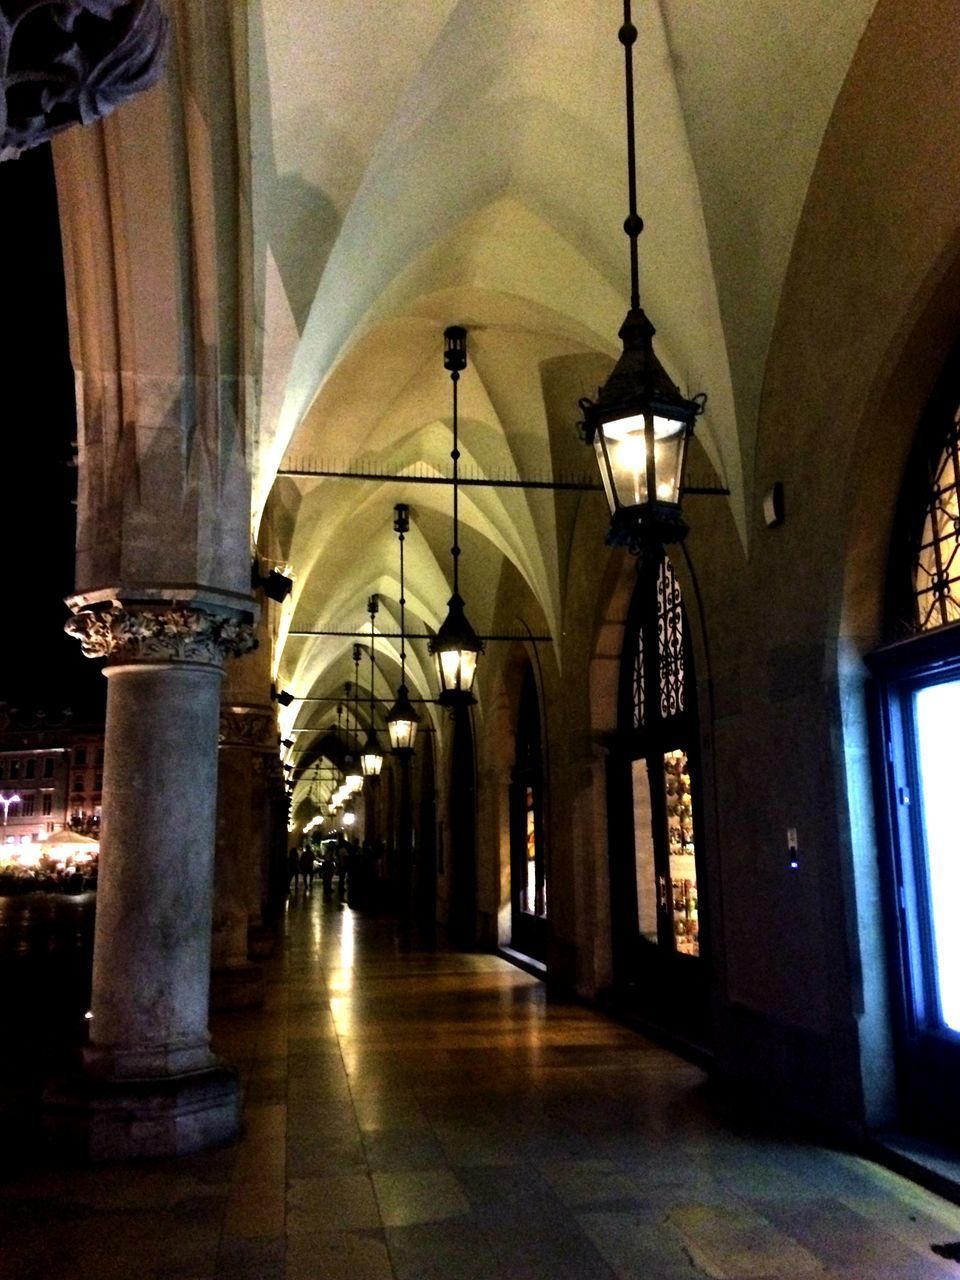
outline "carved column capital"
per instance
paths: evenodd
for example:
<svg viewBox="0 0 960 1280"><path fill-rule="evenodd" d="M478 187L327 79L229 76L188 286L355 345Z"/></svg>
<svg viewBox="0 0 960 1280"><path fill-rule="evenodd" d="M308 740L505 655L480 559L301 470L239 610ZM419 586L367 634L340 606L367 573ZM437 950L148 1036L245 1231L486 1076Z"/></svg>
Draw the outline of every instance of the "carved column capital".
<svg viewBox="0 0 960 1280"><path fill-rule="evenodd" d="M129 98L156 83L163 71L169 24L159 0L38 0L26 5L20 0L0 0L0 159L9 158L75 124L87 124L106 115Z"/></svg>
<svg viewBox="0 0 960 1280"><path fill-rule="evenodd" d="M250 652L257 644L253 623L244 617L214 613L195 606L114 606L82 610L66 621L65 631L80 641L84 655L93 658L106 658L113 663L132 661L174 662L185 661L220 666L226 657Z"/></svg>

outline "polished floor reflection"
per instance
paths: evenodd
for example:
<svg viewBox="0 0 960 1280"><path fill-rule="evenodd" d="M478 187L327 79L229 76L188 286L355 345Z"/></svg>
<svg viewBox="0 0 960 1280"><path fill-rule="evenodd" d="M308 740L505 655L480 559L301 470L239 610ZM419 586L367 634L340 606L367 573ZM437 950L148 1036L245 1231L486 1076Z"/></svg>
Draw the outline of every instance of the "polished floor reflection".
<svg viewBox="0 0 960 1280"><path fill-rule="evenodd" d="M0 1275L6 1280L454 1280L675 1280L820 1277L829 1280L924 1280L959 1274L930 1247L960 1239L960 1210L871 1163L806 1144L769 1123L734 1115L698 1070L612 1022L577 1005L549 1000L539 982L494 957L420 951L404 943L392 925L325 902L318 894L290 903L285 941L269 965L268 1003L262 1011L224 1016L215 1023L216 1045L242 1068L246 1087L246 1135L237 1148L174 1161L95 1168L56 1168L45 1158L5 1173L0 1198Z"/></svg>

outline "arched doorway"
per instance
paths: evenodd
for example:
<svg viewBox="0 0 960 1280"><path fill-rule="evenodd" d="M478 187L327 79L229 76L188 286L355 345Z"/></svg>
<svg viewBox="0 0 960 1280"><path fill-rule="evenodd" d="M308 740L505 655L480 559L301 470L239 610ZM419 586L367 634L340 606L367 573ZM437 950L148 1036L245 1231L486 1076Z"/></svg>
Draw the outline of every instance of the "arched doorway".
<svg viewBox="0 0 960 1280"><path fill-rule="evenodd" d="M960 350L954 354L928 406L903 486L889 559L885 629L890 641L867 660L876 678L875 754L886 921L894 1013L898 1112L901 1125L932 1135L960 1140L960 1099L955 1088L960 1068L960 823L956 735L960 714Z"/></svg>
<svg viewBox="0 0 960 1280"><path fill-rule="evenodd" d="M608 759L609 843L614 984L619 1001L652 1025L701 1047L708 1041L708 991L700 896L702 869L699 734L690 639L680 587L671 559L662 550L641 560L627 620L620 662L617 725Z"/></svg>
<svg viewBox="0 0 960 1280"><path fill-rule="evenodd" d="M515 764L511 774L510 795L511 947L520 953L542 962L546 960L547 936L547 867L543 804L543 762L541 720L537 688L532 668L528 665L524 674L517 719Z"/></svg>

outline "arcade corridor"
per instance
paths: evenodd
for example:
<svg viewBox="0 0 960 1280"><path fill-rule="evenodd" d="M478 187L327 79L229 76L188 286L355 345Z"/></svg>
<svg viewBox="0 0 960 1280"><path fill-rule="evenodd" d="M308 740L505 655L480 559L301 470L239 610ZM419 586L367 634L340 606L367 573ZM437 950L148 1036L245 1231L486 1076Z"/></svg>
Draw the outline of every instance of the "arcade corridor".
<svg viewBox="0 0 960 1280"><path fill-rule="evenodd" d="M925 1280L955 1274L955 1264L936 1258L930 1246L960 1239L960 1210L871 1163L809 1145L767 1126L734 1118L700 1071L592 1011L547 998L543 985L493 956L422 952L405 948L391 923L341 909L314 895L289 905L286 940L269 964L266 1008L214 1019L215 1047L240 1066L245 1084L245 1136L235 1148L175 1160L59 1170L39 1159L32 1170L5 1174L0 1199L0 1274L4 1280L215 1280L500 1280L608 1280L818 1276L838 1280Z"/></svg>

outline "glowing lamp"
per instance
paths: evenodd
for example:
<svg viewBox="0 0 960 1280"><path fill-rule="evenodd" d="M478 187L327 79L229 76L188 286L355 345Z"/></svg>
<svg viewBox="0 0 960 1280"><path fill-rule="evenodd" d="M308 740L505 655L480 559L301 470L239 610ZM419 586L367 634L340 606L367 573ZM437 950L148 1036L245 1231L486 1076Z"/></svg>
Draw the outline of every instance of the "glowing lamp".
<svg viewBox="0 0 960 1280"><path fill-rule="evenodd" d="M398 697L387 718L387 723L392 752L398 755L408 755L413 753L419 724L419 716L410 702L406 685L402 683L398 689Z"/></svg>
<svg viewBox="0 0 960 1280"><path fill-rule="evenodd" d="M466 618L463 599L456 593L450 598L447 616L429 646L431 652L435 657L440 688L439 701L442 705L457 706L471 705L474 701L472 691L478 658L483 650L483 644Z"/></svg>

